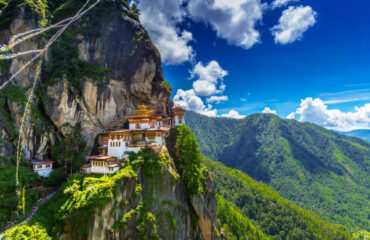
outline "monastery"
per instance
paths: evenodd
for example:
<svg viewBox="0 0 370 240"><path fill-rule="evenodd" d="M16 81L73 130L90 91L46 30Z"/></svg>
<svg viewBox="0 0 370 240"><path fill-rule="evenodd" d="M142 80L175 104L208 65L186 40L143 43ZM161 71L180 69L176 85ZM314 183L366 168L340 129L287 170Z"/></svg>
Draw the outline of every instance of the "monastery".
<svg viewBox="0 0 370 240"><path fill-rule="evenodd" d="M175 107L171 109L171 118L162 114L154 114L154 110L149 110L146 105L141 105L134 116L126 116L113 122L107 124L113 124L117 122L128 121L128 129L115 129L101 134L104 143L99 148L100 155L90 156L87 158L91 162L82 166L81 170L86 174L112 174L116 172L120 169L122 160L127 158L131 152L139 152L141 148L149 147L158 152L165 144L165 138L171 127L174 127L184 123L184 109L180 107Z"/></svg>

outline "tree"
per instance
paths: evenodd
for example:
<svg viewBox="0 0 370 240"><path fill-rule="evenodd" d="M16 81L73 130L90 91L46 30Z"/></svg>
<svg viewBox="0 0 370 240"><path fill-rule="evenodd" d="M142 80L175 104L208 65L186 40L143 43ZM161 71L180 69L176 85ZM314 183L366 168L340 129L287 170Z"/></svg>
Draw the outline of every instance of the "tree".
<svg viewBox="0 0 370 240"><path fill-rule="evenodd" d="M64 167L65 173L68 174L68 168L70 174L79 169L82 165L85 159L86 143L84 139L77 126L72 126L69 124L64 124L62 127L64 128L66 133L64 138L61 140L54 146L53 153L58 163L59 164Z"/></svg>
<svg viewBox="0 0 370 240"><path fill-rule="evenodd" d="M28 226L30 225L25 224L12 228L6 232L4 234L2 239L5 240L17 239L22 240L30 240L34 239L45 240L51 240L52 238L47 234L46 230L38 225Z"/></svg>
<svg viewBox="0 0 370 240"><path fill-rule="evenodd" d="M189 127L183 124L177 127L176 152L176 165L186 184L190 194L198 194L201 190L201 181L203 177L201 162L201 155L197 141L195 135L191 131Z"/></svg>

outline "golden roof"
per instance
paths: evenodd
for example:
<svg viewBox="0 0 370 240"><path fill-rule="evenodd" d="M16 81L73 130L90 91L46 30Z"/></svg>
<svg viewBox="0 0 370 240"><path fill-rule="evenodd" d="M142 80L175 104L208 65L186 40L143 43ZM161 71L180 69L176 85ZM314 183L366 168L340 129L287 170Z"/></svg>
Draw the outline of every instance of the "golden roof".
<svg viewBox="0 0 370 240"><path fill-rule="evenodd" d="M145 105L140 105L138 110L135 110L135 112L136 112L138 116L146 116L151 114L154 113L154 110L149 110L147 106Z"/></svg>

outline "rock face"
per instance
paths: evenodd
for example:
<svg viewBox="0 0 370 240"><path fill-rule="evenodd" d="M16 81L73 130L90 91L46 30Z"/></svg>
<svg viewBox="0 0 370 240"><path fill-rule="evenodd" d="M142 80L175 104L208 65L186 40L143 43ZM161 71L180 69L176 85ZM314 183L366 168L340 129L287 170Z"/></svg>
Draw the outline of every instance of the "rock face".
<svg viewBox="0 0 370 240"><path fill-rule="evenodd" d="M145 30L137 20L129 17L127 6L120 1L108 1L98 10L89 13L72 26L76 29L74 37L77 43L78 59L92 64L98 68L109 69L102 82L97 82L91 74L86 76L78 72L78 80L81 84L74 86L68 79L68 74L64 74L63 77L50 81L51 75L58 69L50 67L57 61L55 53L49 51L44 65L42 83L39 84L39 90L34 102L35 109L41 114L42 120L33 117L31 122L25 128L23 132L22 145L25 157L34 157L38 158L51 157L50 147L57 138L62 138L65 134L62 126L67 123L79 127L87 142L88 147L91 148L97 135L104 130L104 124L121 116L132 114L134 109L143 104L162 113L167 113L167 108L171 104L169 99L170 93L162 84L164 80L160 56ZM16 140L14 132L20 124L23 107L9 98L5 98L6 103L1 107L0 128L0 156L14 155ZM0 29L0 43L6 43L11 35L26 31L37 27L38 18L31 11L21 7L7 29ZM31 66L16 78L13 84L24 89L31 85L35 66ZM23 51L42 47L46 40L34 38L19 45L16 50ZM19 60L13 60L8 69L10 74L14 73L25 64L29 58L23 58ZM3 80L10 75L3 72L0 77ZM77 64L74 62L64 64ZM8 118L4 119L5 114Z"/></svg>
<svg viewBox="0 0 370 240"><path fill-rule="evenodd" d="M68 224L64 226L64 232L59 235L60 240L81 239L95 239L110 240L127 239L136 240L145 239L138 235L138 224L143 221L141 217L144 214L138 210L132 214L127 213L137 208L144 202L147 211L151 212L155 217L155 221L146 223L145 226L150 229L150 223L156 226L151 230L153 234L151 239L161 239L188 240L195 239L212 240L217 239L215 231L217 222L216 213L217 204L213 180L211 179L210 175L205 174L206 179L205 184L207 190L201 194L195 195L190 198L181 179L178 174L172 161L167 165L163 165L157 176L147 177L139 167L137 179L123 180L114 200L103 208L96 211L84 221L77 224L80 226L88 226L85 230L86 235L80 236L75 226ZM125 226L117 225L124 216L130 216Z"/></svg>

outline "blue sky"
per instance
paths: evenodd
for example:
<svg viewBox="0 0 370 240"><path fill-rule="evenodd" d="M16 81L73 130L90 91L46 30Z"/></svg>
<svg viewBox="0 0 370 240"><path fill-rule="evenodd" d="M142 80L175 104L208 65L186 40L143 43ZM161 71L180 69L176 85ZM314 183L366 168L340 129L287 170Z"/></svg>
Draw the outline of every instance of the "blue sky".
<svg viewBox="0 0 370 240"><path fill-rule="evenodd" d="M262 111L275 113L284 118L288 116L303 121L308 121L339 130L365 129L370 127L370 31L368 27L370 16L367 11L370 7L370 2L364 0L354 3L349 1L295 0L277 0L271 1L249 0L214 0L210 1L192 0L141 0L138 4L141 11L141 21L161 53L165 78L173 87L173 97L175 102L191 110L213 116L241 117Z"/></svg>

